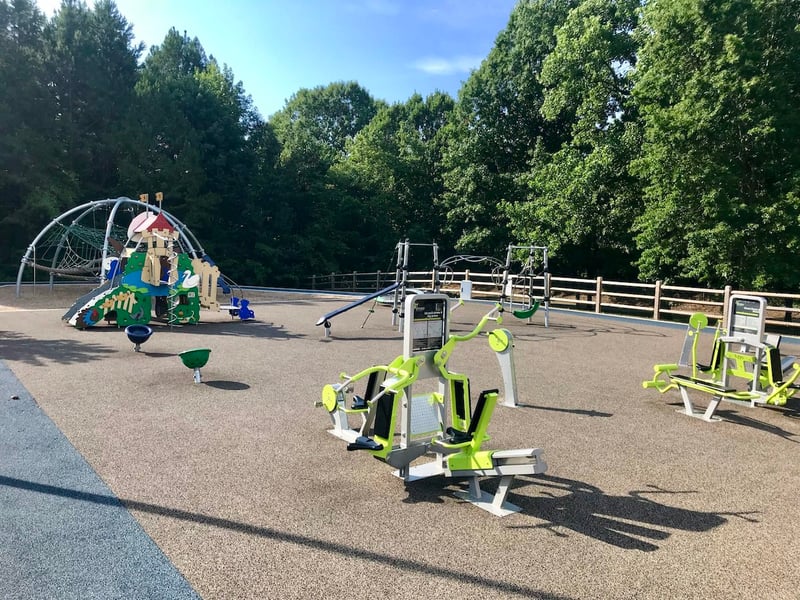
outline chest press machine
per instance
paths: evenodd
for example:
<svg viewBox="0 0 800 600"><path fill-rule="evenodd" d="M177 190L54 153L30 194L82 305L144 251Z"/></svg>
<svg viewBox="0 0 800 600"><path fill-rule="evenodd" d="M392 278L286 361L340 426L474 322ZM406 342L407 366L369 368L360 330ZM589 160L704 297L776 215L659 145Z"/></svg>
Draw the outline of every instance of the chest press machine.
<svg viewBox="0 0 800 600"><path fill-rule="evenodd" d="M482 391L472 409L467 375L450 371L447 364L456 345L477 336L490 321L501 323L500 307L496 306L484 316L472 331L464 335L450 335L448 324L448 297L443 294L420 294L405 298L404 353L387 365L372 366L352 376L342 373L339 383L324 385L321 404L331 413L334 424L333 434L348 442L347 450L362 450L395 468L394 474L407 482L435 476L469 478L469 490L456 492L457 496L498 516L505 516L521 509L505 500L515 475L544 473L547 468L539 448L507 450L482 450L482 444L489 439L487 430L500 393L495 389ZM480 489L479 477L501 477L494 496ZM353 395L351 407L347 409L347 397L361 380L366 382L364 396ZM355 413L362 417L359 430L348 429L347 417ZM504 347L504 358L510 353L510 348ZM425 456L429 460L411 465Z"/></svg>
<svg viewBox="0 0 800 600"><path fill-rule="evenodd" d="M654 365L654 379L643 382L643 387L657 389L662 393L674 388L679 390L684 406L681 413L708 421L720 421L713 415L722 401L746 403L753 407L759 405L783 406L798 390L797 380L800 375L800 364L794 363L794 357L781 357L779 349L780 336L768 335L765 331L767 299L757 296L731 295L728 307L728 325L726 329L716 328L711 361L706 365L697 363L697 346L701 331L708 323L706 316L699 313L691 316L681 357L678 363ZM689 390L702 392L712 396L704 412L695 409ZM680 367L691 367L691 374L677 372Z"/></svg>

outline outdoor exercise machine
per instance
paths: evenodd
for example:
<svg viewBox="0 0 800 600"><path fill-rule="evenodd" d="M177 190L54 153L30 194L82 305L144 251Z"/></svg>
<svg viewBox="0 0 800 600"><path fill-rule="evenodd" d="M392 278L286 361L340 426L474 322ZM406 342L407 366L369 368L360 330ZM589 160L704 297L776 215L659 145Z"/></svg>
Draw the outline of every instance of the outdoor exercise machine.
<svg viewBox="0 0 800 600"><path fill-rule="evenodd" d="M505 262L491 256L469 255L456 255L443 260L440 266L444 283L451 283L454 277L453 265L463 262L483 265L491 267L491 280L501 291L501 303L518 318L529 320L543 304L545 311L545 325L549 322L549 286L547 246L521 246L512 244L508 246ZM474 282L466 279L461 282L460 297L465 300L472 300ZM516 295L521 295L525 298L520 303L516 302ZM514 272L514 265L521 263L521 268ZM542 294L538 297L534 290L541 290ZM518 259L524 250L525 259ZM538 278L543 281L537 286Z"/></svg>
<svg viewBox="0 0 800 600"><path fill-rule="evenodd" d="M514 342L512 332L505 328L495 328L487 333L488 340L490 348L494 351L500 367L503 383L502 404L507 407L517 408L517 383L514 356L513 357ZM466 341L476 336L483 329L485 324L481 325L466 336L451 335L447 343ZM502 315L504 311L503 305L497 302L489 314L497 313L496 321L499 326L502 322ZM460 297L455 306L451 309L451 313L463 305L465 300ZM489 320L489 316L484 317Z"/></svg>
<svg viewBox="0 0 800 600"><path fill-rule="evenodd" d="M517 318L525 320L530 323L534 314L544 306L544 326L549 326L550 281L548 267L548 248L543 246L525 246L509 244L504 262L492 256L470 255L457 255L444 259L440 265L443 284L452 283L455 276L453 266L459 263L469 263L491 267L491 281L501 289L500 303ZM466 279L460 282L460 298L464 300L473 300L473 281ZM517 294L523 297L522 302L516 303ZM513 267L520 263L521 267L515 273ZM519 257L524 254L525 258L520 261ZM540 289L541 295L535 294Z"/></svg>
<svg viewBox="0 0 800 600"><path fill-rule="evenodd" d="M501 290L501 303L507 306L517 318L526 319L530 322L532 317L541 306L544 310L544 326L549 328L550 288L550 281L548 263L548 247L531 245L526 246L510 244L507 249L506 259L502 275ZM522 267L518 273L512 273L512 267L517 260L516 256L519 251L527 252L526 258L522 262ZM515 294L522 290L523 298L520 308L515 309ZM534 292L536 279L541 279L541 295L537 297Z"/></svg>
<svg viewBox="0 0 800 600"><path fill-rule="evenodd" d="M544 473L547 468L539 448L500 451L481 449L487 438L487 430L500 392L495 389L481 391L473 410L471 404L469 380L466 375L450 371L447 366L456 345L476 337L490 322L501 323L502 305L497 305L484 315L472 331L463 335L450 334L448 297L444 294L426 293L406 297L405 301L404 340L403 353L388 364L372 366L354 375L340 374L340 382L323 386L320 404L328 410L334 422L332 433L348 442L347 450L362 450L395 468L394 474L407 482L435 476L469 478L469 489L456 495L498 516L503 516L521 510L505 499L515 475ZM479 477L501 477L496 493L492 495L480 489ZM358 414L362 420L358 430L349 429L346 418ZM366 382L364 396L353 395L354 387ZM412 465L416 460L432 455L434 459ZM352 394L352 404L348 407L348 399Z"/></svg>
<svg viewBox="0 0 800 600"><path fill-rule="evenodd" d="M799 386L795 383L800 375L800 364L794 363L794 357L781 357L779 348L780 336L766 334L765 330L767 302L763 297L733 294L729 299L726 326L716 328L712 345L712 356L708 364L701 364L696 360L699 337L708 324L708 318L701 313L693 314L690 319L680 358L677 363L660 364L654 365L654 378L643 382L643 387L656 389L662 393L672 389L679 389L684 406L679 412L708 421L722 420L713 415L722 401L743 403L753 407L760 405L783 406L797 391ZM711 398L704 412L696 410L689 390L708 394Z"/></svg>
<svg viewBox="0 0 800 600"><path fill-rule="evenodd" d="M505 264L501 260L491 256L462 254L452 256L445 259L440 263L440 268L442 284L447 285L454 283L456 273L454 270L454 265L465 264L478 265L479 268L491 268L491 280L493 284L500 285ZM460 290L459 297L463 300L468 301L473 300L473 281L469 279L468 271L464 270L464 279L460 281Z"/></svg>
<svg viewBox="0 0 800 600"><path fill-rule="evenodd" d="M370 301L377 302L377 298L392 294L392 326L398 326L402 331L404 315L402 309L406 296L406 292L409 281L409 265L412 248L418 246L431 248L433 255L433 266L432 287L434 292L438 292L440 283L439 276L438 247L435 242L431 244L411 243L408 239L397 243L395 250L396 262L394 283L381 289L361 297L320 317L315 325L324 327L325 337L330 337L331 329L331 319L341 314L363 305Z"/></svg>

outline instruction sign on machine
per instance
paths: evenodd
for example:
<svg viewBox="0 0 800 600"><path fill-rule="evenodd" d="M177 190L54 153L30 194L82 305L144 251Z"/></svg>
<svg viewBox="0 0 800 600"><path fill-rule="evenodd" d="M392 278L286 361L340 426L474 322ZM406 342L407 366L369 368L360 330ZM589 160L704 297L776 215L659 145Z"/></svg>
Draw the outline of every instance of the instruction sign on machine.
<svg viewBox="0 0 800 600"><path fill-rule="evenodd" d="M443 295L431 295L416 297L409 297L406 302L410 309L410 327L404 339L406 345L405 355L409 357L416 353L439 350L447 340L446 322L447 316L447 297Z"/></svg>

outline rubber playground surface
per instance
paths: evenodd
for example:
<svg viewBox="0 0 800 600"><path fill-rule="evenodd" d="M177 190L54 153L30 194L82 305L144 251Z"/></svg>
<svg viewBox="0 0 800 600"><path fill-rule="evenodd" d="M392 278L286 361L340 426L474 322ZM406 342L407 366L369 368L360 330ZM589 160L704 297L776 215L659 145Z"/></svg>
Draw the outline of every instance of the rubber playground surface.
<svg viewBox="0 0 800 600"><path fill-rule="evenodd" d="M402 352L402 336L391 324L391 309L367 304L335 317L328 340L316 320L348 299L279 292L249 295L256 319L247 323L204 310L199 325L175 328L159 325L137 354L121 329L106 326L80 332L59 320L80 292L79 288L26 290L18 300L10 287L0 289L0 598L216 598L370 598L798 598L800 574L796 564L800 525L797 508L800 483L800 408L796 400L781 409L723 403L717 413L724 421L709 423L678 414L680 394L641 388L655 363L676 362L686 327L552 310L548 329L538 313L530 325L509 315L502 324L514 334L519 408L497 407L489 428L488 449L541 448L549 469L545 475L517 477L507 498L523 511L500 519L453 496L467 481L439 477L405 484L386 465L363 452L346 452L346 443L327 433L332 423L325 409L313 406L324 384L377 363L386 364ZM501 386L499 365L484 336L457 346L449 367L470 376L473 392ZM197 347L212 349L198 385L176 355ZM468 332L488 307L471 303L452 314L451 331ZM800 356L800 346L784 339L782 353ZM481 487L494 492L497 482L486 478Z"/></svg>

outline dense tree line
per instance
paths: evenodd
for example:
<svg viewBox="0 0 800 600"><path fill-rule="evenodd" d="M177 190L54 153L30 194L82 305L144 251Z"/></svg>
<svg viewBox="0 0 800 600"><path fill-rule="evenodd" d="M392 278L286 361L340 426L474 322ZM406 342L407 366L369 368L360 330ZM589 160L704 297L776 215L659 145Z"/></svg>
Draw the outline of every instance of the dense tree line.
<svg viewBox="0 0 800 600"><path fill-rule="evenodd" d="M356 82L337 82L297 91L277 114L263 118L229 68L205 52L199 40L172 29L146 56L112 0L100 0L91 8L78 0L65 0L53 18L44 18L31 0L0 0L0 279L12 279L28 243L53 217L85 201L164 190L168 209L188 225L229 276L252 285L305 285L313 272L387 269L397 239L439 243L444 257L450 250L501 257L508 242L550 246L552 270L564 274L632 278L791 291L800 287L795 258L800 239L800 0L520 0L484 62L465 81L456 99L442 92L390 105L374 98Z"/></svg>

